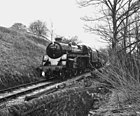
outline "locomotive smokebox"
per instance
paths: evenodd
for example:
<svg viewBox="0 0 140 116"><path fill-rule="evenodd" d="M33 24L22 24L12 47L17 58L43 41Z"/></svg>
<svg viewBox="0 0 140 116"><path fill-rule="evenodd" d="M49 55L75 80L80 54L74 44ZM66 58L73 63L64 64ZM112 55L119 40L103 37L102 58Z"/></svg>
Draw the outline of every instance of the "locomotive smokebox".
<svg viewBox="0 0 140 116"><path fill-rule="evenodd" d="M57 42L53 42L55 43L50 43L46 49L46 53L50 58L55 59L61 57L63 54L61 45Z"/></svg>

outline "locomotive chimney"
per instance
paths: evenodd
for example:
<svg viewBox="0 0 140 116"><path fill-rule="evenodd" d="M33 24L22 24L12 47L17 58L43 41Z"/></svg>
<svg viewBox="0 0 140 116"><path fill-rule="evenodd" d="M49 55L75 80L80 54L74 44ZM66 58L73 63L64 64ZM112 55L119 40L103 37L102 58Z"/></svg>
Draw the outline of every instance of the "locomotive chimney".
<svg viewBox="0 0 140 116"><path fill-rule="evenodd" d="M58 42L62 42L62 37L56 37L55 40L56 41Z"/></svg>

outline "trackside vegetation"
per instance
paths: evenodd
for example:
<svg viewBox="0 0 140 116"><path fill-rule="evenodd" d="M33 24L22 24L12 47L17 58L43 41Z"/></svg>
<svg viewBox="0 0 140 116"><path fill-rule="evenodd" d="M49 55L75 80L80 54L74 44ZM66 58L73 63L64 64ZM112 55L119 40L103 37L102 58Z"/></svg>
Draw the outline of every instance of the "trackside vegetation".
<svg viewBox="0 0 140 116"><path fill-rule="evenodd" d="M38 74L36 72L36 67L37 67L41 64L42 56L45 52L46 45L48 44L48 41L40 37L39 39L39 37L27 32L21 31L16 30L11 28L0 27L0 88L4 88L16 85L33 81L38 80L39 78Z"/></svg>

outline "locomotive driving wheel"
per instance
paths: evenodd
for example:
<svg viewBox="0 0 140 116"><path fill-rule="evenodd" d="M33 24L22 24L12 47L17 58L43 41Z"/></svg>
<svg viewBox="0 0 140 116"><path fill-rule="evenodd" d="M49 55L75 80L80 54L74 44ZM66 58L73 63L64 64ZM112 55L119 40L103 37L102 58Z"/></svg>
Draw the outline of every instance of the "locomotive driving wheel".
<svg viewBox="0 0 140 116"><path fill-rule="evenodd" d="M65 80L66 78L66 69L62 69L60 73L60 78L61 80Z"/></svg>
<svg viewBox="0 0 140 116"><path fill-rule="evenodd" d="M78 71L75 69L74 68L73 75L76 76L78 75Z"/></svg>

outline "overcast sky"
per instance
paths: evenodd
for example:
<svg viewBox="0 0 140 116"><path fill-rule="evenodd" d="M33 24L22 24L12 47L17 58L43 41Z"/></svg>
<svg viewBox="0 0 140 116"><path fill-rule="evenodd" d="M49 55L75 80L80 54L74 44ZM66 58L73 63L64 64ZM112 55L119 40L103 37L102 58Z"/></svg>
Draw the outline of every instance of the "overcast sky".
<svg viewBox="0 0 140 116"><path fill-rule="evenodd" d="M104 46L104 43L101 43L98 36L96 35L92 35L84 31L83 27L84 25L84 23L80 18L86 15L89 15L89 13L94 13L91 11L96 9L92 8L94 9L88 8L79 8L78 5L75 0L0 0L1 5L0 8L0 26L9 27L13 25L15 23L21 23L27 26L34 21L39 20L46 22L47 25L50 26L52 22L54 30L54 32L59 35L66 36L64 37L69 37L77 35L79 40L80 40L85 44L95 48L99 48Z"/></svg>

